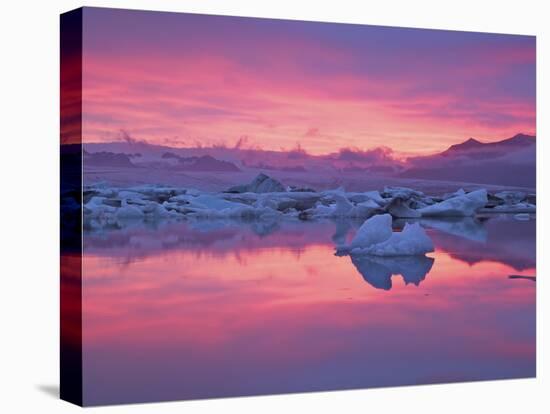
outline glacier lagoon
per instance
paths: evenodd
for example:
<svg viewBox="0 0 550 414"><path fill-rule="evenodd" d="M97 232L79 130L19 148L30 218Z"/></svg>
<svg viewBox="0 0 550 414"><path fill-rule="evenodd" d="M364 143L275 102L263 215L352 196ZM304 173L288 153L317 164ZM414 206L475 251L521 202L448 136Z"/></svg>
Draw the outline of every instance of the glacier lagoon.
<svg viewBox="0 0 550 414"><path fill-rule="evenodd" d="M143 222L139 220L119 228L84 231L83 280L83 375L86 403L94 405L155 400L189 399L514 378L535 377L535 215L520 219L510 215L491 215L460 218L393 219L394 232L403 229L406 223L419 223L433 241L436 250L424 256L376 257L337 254L337 246L351 241L363 220L350 218L322 218L311 221L281 218L255 220L217 219Z"/></svg>

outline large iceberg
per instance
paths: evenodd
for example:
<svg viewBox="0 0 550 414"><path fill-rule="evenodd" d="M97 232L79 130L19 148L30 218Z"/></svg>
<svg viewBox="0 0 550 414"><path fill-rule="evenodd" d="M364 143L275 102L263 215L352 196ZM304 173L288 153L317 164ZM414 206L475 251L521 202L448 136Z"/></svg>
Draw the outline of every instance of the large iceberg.
<svg viewBox="0 0 550 414"><path fill-rule="evenodd" d="M463 195L459 194L438 203L419 209L418 212L424 217L462 217L473 216L477 211L485 206L488 202L487 195L487 191L484 189L480 189Z"/></svg>
<svg viewBox="0 0 550 414"><path fill-rule="evenodd" d="M363 223L357 231L349 246L351 249L368 247L388 240L392 235L392 217L388 214L374 216Z"/></svg>
<svg viewBox="0 0 550 414"><path fill-rule="evenodd" d="M376 256L398 256L421 255L434 251L434 246L432 241L421 226L417 223L406 223L404 229L400 232L392 232L392 217L388 214L384 214L375 216L365 221L359 229L349 246L350 254L364 254Z"/></svg>

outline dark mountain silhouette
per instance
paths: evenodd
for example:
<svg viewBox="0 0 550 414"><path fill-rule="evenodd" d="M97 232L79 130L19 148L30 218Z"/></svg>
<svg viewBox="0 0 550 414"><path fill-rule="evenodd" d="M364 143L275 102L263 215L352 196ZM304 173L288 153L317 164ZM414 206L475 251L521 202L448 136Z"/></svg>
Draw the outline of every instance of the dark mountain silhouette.
<svg viewBox="0 0 550 414"><path fill-rule="evenodd" d="M83 152L83 163L88 165L106 167L115 167L134 168L135 166L131 161L129 156L127 154L121 153L105 152L105 151L93 153L90 153L85 150Z"/></svg>
<svg viewBox="0 0 550 414"><path fill-rule="evenodd" d="M190 171L216 171L237 172L241 170L231 162L219 160L209 155L185 157L183 157L171 152L167 152L162 155L162 159L173 159L177 160L176 169Z"/></svg>
<svg viewBox="0 0 550 414"><path fill-rule="evenodd" d="M445 180L474 183L504 185L534 188L536 177L535 159L536 137L524 134L517 134L510 138L495 142L485 143L471 137L462 143L453 145L441 153L427 156L414 157L407 160L410 167L399 175L408 178L418 178L432 180Z"/></svg>
<svg viewBox="0 0 550 414"><path fill-rule="evenodd" d="M495 151L508 151L520 148L524 148L536 144L535 136L521 134L517 134L510 138L495 142L484 143L473 138L471 138L459 144L452 145L446 150L439 154L442 156L451 156L465 152L494 150Z"/></svg>

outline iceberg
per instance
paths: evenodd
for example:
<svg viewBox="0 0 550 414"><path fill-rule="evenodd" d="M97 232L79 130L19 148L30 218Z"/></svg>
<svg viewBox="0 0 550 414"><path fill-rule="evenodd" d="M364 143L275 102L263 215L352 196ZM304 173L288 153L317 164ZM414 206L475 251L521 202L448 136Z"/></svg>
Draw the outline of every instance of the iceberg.
<svg viewBox="0 0 550 414"><path fill-rule="evenodd" d="M462 217L473 216L477 211L485 206L488 201L487 196L487 192L485 189L481 189L462 195L457 195L435 204L417 210L421 215L423 217Z"/></svg>
<svg viewBox="0 0 550 414"><path fill-rule="evenodd" d="M406 222L404 229L400 232L392 233L390 238L383 242L362 248L356 249L352 249L351 254L366 254L376 256L405 256L422 255L434 251L434 247L433 243L419 223L410 224Z"/></svg>
<svg viewBox="0 0 550 414"><path fill-rule="evenodd" d="M388 214L374 216L363 223L357 231L349 246L352 249L366 247L382 242L390 238L392 234L392 217Z"/></svg>
<svg viewBox="0 0 550 414"><path fill-rule="evenodd" d="M417 218L421 216L420 211L410 208L410 201L406 201L399 197L395 197L386 207L386 209L394 218Z"/></svg>
<svg viewBox="0 0 550 414"><path fill-rule="evenodd" d="M445 194L442 196L443 200L448 200L446 199L452 198L458 196L463 196L467 194L463 188L459 188L458 190L453 193L449 193Z"/></svg>
<svg viewBox="0 0 550 414"><path fill-rule="evenodd" d="M536 213L536 206L528 203L521 202L516 204L511 205L501 204L503 205L498 205L492 208L483 208L478 212L487 213L515 214L526 213Z"/></svg>
<svg viewBox="0 0 550 414"><path fill-rule="evenodd" d="M364 223L367 230L371 225L384 223L384 230L378 230L394 243L402 243L402 235L391 236L391 219L448 219L470 217L480 214L536 214L536 195L517 191L504 191L489 195L485 189L467 193L462 189L440 197L428 196L421 192L405 187L386 187L383 191L347 192L342 188L316 192L305 188L294 188L289 192L279 182L264 174L259 174L251 183L231 188L228 192L210 192L189 188L181 188L148 184L124 188L110 187L106 184L98 184L84 187L82 195L84 217L90 228L113 227L127 225L130 220L150 221L164 219L221 218L255 219L264 217L303 220L315 220L320 218L343 219L366 219L381 216L387 219L376 218L372 224ZM470 233L475 229L471 226L462 230L458 222L449 227L451 233ZM77 205L65 196L62 201L63 208L76 209ZM404 234L421 237L423 230L413 226ZM352 248L365 248L364 243L358 240L372 236L360 235ZM372 248L378 254L390 254L390 246L386 244L384 253ZM410 249L400 245L401 254L409 254ZM437 222L434 226L428 223L429 227L441 227ZM377 241L382 243L387 239Z"/></svg>
<svg viewBox="0 0 550 414"><path fill-rule="evenodd" d="M432 241L427 235L423 228L417 223L406 223L402 232L392 232L392 218L390 214L383 214L374 216L364 222L348 247L352 255L357 254L363 254L375 256L398 256L421 255L434 251L434 246Z"/></svg>
<svg viewBox="0 0 550 414"><path fill-rule="evenodd" d="M494 196L499 199L502 200L503 203L507 205L512 205L521 203L526 197L526 193L521 191L500 191L502 192L495 193Z"/></svg>
<svg viewBox="0 0 550 414"><path fill-rule="evenodd" d="M140 219L144 217L144 215L143 211L139 208L135 206L127 204L126 204L121 207L122 208L117 209L115 215L117 219L127 220L128 218L129 220L136 219Z"/></svg>
<svg viewBox="0 0 550 414"><path fill-rule="evenodd" d="M332 196L335 202L335 207L333 208L332 215L337 217L340 216L347 216L350 211L354 208L353 204L342 194L338 193L334 193Z"/></svg>
<svg viewBox="0 0 550 414"><path fill-rule="evenodd" d="M339 189L324 192L322 197L318 201L316 205L308 211L314 216L337 218L366 218L371 216L382 210L379 204L367 194L364 198L361 193L355 193L348 197L348 194L343 190Z"/></svg>
<svg viewBox="0 0 550 414"><path fill-rule="evenodd" d="M404 187L388 186L383 189L382 195L388 197L392 198L399 197L403 199L409 199L414 197L421 198L425 197L425 193L410 188Z"/></svg>

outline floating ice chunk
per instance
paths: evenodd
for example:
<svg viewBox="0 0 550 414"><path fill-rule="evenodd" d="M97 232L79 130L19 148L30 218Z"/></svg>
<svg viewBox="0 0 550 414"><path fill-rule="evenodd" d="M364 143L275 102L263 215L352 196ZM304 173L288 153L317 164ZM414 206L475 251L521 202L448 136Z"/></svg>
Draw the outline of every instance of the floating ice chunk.
<svg viewBox="0 0 550 414"><path fill-rule="evenodd" d="M457 192L444 194L442 198L445 200L458 196L462 196L466 195L465 189L461 188L456 191Z"/></svg>
<svg viewBox="0 0 550 414"><path fill-rule="evenodd" d="M118 192L118 196L120 199L129 200L141 200L146 196L140 192L135 191L123 190Z"/></svg>
<svg viewBox="0 0 550 414"><path fill-rule="evenodd" d="M527 213L517 213L519 214L515 214L514 217L516 220L523 221L529 221L530 219L530 215Z"/></svg>
<svg viewBox="0 0 550 414"><path fill-rule="evenodd" d="M334 210L334 206L329 206L319 203L313 208L310 211L313 216L328 217L330 217L332 214Z"/></svg>
<svg viewBox="0 0 550 414"><path fill-rule="evenodd" d="M106 197L100 196L94 196L85 204L87 208L92 208L95 206L103 205L103 201L107 198Z"/></svg>
<svg viewBox="0 0 550 414"><path fill-rule="evenodd" d="M375 244L388 240L392 235L392 217L388 214L383 214L381 215L376 215L366 220L357 231L349 246L351 249L360 248L367 248Z"/></svg>
<svg viewBox="0 0 550 414"><path fill-rule="evenodd" d="M237 207L242 206L242 204L229 201L222 198L207 194L203 194L196 197L188 199L190 203L189 208L196 208L212 210L216 210L231 209Z"/></svg>
<svg viewBox="0 0 550 414"><path fill-rule="evenodd" d="M324 193L324 199L308 212L316 216L321 216L337 218L346 217L361 217L363 218L372 216L380 207L377 203L372 200L368 199L355 205L349 200L345 192L341 190L333 190ZM313 198L309 200L311 205L316 200ZM330 202L331 204L328 206L322 203ZM306 200L302 200L303 205Z"/></svg>
<svg viewBox="0 0 550 414"><path fill-rule="evenodd" d="M253 181L248 184L234 186L228 189L227 192L232 193L244 193L248 192L261 193L286 192L286 188L278 181L274 179L263 173L260 173Z"/></svg>
<svg viewBox="0 0 550 414"><path fill-rule="evenodd" d="M364 193L364 195L368 197L375 202L380 205L384 204L384 200L378 191L369 191Z"/></svg>
<svg viewBox="0 0 550 414"><path fill-rule="evenodd" d="M367 191L369 192L353 193L347 193L347 198L352 202L359 204L365 203L370 201L375 203L379 206L383 205L388 201L383 199L378 191Z"/></svg>
<svg viewBox="0 0 550 414"><path fill-rule="evenodd" d="M480 211L486 213L514 213L518 214L523 213L536 213L536 206L528 203L517 203L519 204L507 205L499 205L492 208L485 208Z"/></svg>
<svg viewBox="0 0 550 414"><path fill-rule="evenodd" d="M357 204L349 211L348 216L354 218L365 218L370 217L377 213L381 211L380 207L377 203L372 200L368 200Z"/></svg>
<svg viewBox="0 0 550 414"><path fill-rule="evenodd" d="M187 195L196 196L200 195L201 193L201 191L197 189L193 188L187 188L185 192Z"/></svg>
<svg viewBox="0 0 550 414"><path fill-rule="evenodd" d="M115 207L108 205L104 203L107 199L106 197L98 196L94 196L85 204L84 208L84 212L88 217L93 218L97 218L112 214L117 210Z"/></svg>
<svg viewBox="0 0 550 414"><path fill-rule="evenodd" d="M510 205L518 204L519 203L526 198L526 194L525 192L517 191L502 191L498 193L493 194L495 195L494 196L502 200L505 204Z"/></svg>
<svg viewBox="0 0 550 414"><path fill-rule="evenodd" d="M394 233L385 241L369 246L362 248L352 249L351 254L366 254L376 256L397 256L422 255L434 251L434 247L433 243L419 223L410 224L406 223L403 231Z"/></svg>
<svg viewBox="0 0 550 414"><path fill-rule="evenodd" d="M253 206L245 204L241 202L235 202L227 200L219 196L207 194L203 194L196 197L192 197L188 199L189 203L181 206L176 203L163 203L167 209L170 209L197 217L210 218L255 218L267 216L275 216L281 213L268 206Z"/></svg>
<svg viewBox="0 0 550 414"><path fill-rule="evenodd" d="M146 206L142 207L142 211L149 216L154 218L158 218L175 217L179 215L176 209L168 210L162 205L155 202L149 202Z"/></svg>
<svg viewBox="0 0 550 414"><path fill-rule="evenodd" d="M356 207L363 207L373 209L379 208L380 207L379 204L372 199L368 199L368 200L363 202L357 203Z"/></svg>
<svg viewBox="0 0 550 414"><path fill-rule="evenodd" d="M424 197L424 193L422 192L405 187L400 187L386 186L383 192L384 196L388 196L392 198L399 197L404 199L408 199L414 197L420 198Z"/></svg>
<svg viewBox="0 0 550 414"><path fill-rule="evenodd" d="M121 207L116 211L115 215L117 219L124 219L122 220L131 219L140 219L144 217L144 215L143 211L139 208L135 206L126 204Z"/></svg>
<svg viewBox="0 0 550 414"><path fill-rule="evenodd" d="M188 201L194 197L188 194L181 194L179 195L173 196L168 199L169 202L184 203L184 204L190 202Z"/></svg>
<svg viewBox="0 0 550 414"><path fill-rule="evenodd" d="M262 197L257 201L255 205L260 206L267 206L280 211L288 211L292 209L299 211L307 210L313 208L320 199L320 195L304 192L297 192L293 193L273 193Z"/></svg>
<svg viewBox="0 0 550 414"><path fill-rule="evenodd" d="M336 204L332 212L332 216L346 216L353 209L353 205L343 194L339 193L334 193L332 196Z"/></svg>
<svg viewBox="0 0 550 414"><path fill-rule="evenodd" d="M396 197L390 202L386 208L389 213L394 217L399 218L417 218L421 216L418 210L410 208L408 201L405 201L399 197Z"/></svg>
<svg viewBox="0 0 550 414"><path fill-rule="evenodd" d="M484 189L480 189L464 195L458 195L438 203L419 209L418 211L423 216L465 217L474 215L478 209L483 208L487 203L487 191Z"/></svg>

